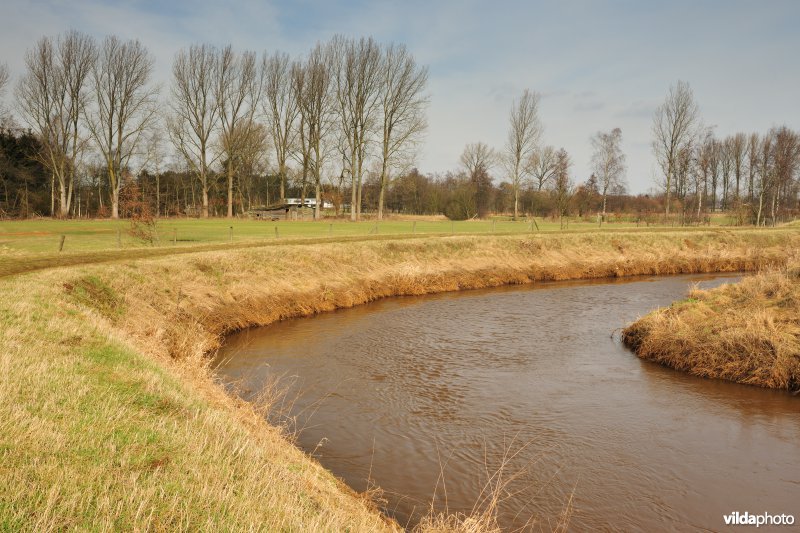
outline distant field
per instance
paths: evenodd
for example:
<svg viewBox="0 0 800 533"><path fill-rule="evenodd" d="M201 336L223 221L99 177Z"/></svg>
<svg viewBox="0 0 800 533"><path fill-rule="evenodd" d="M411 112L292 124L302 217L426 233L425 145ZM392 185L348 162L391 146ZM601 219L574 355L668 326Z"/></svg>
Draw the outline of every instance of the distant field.
<svg viewBox="0 0 800 533"><path fill-rule="evenodd" d="M417 221L410 217L406 220L368 221L355 223L340 219L318 221L260 221L245 219L194 219L182 218L162 219L157 222L158 246L187 246L205 244L239 243L280 239L353 237L373 235L399 235L418 234L422 235L473 234L518 234L538 231L545 232L561 231L559 222L542 218L514 221L499 217L491 220L460 221L456 222L432 220L428 217L420 217ZM131 225L130 220L42 220L0 221L0 253L22 254L58 252L61 236L65 236L63 252L82 252L149 247L153 245L133 237L129 232ZM599 229L596 223L569 221L566 231L595 231ZM646 228L644 223L638 225L632 222L612 222L603 225L602 232L617 229ZM720 216L712 220L712 225L731 225L729 217Z"/></svg>

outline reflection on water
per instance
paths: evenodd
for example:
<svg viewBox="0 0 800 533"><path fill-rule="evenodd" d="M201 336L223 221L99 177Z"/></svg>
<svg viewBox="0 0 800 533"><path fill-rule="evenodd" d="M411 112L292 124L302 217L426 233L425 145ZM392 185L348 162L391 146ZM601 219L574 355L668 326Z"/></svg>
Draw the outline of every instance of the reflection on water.
<svg viewBox="0 0 800 533"><path fill-rule="evenodd" d="M236 384L245 399L252 396L277 375L290 385L291 411L302 429L298 443L357 490L367 489L368 478L386 491L387 509L403 523L413 524L433 498L439 510L470 511L505 458L504 479L511 475L499 515L504 528L524 527L532 515L543 528L556 521L573 490L575 511L570 524L576 529L723 529L722 514L740 511L800 514L800 399L785 393L696 378L637 359L611 334L638 316L685 295L692 281L709 287L735 278L684 276L622 282L563 283L386 300L361 307L273 325L232 335L218 361L221 380Z"/></svg>

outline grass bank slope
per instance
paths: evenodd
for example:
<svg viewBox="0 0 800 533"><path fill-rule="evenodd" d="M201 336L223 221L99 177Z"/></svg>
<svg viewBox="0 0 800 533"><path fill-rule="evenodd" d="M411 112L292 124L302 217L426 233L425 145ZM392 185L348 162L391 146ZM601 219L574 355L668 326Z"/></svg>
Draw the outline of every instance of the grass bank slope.
<svg viewBox="0 0 800 533"><path fill-rule="evenodd" d="M788 231L717 231L707 232L468 237L306 244L186 253L180 255L57 268L0 279L0 503L0 530L102 529L372 531L398 527L384 519L366 499L355 494L296 448L253 408L229 397L214 383L207 369L208 354L219 346L225 333L242 328L354 305L390 295L415 294L549 280L631 275L748 270L783 263L800 242L800 233Z"/></svg>
<svg viewBox="0 0 800 533"><path fill-rule="evenodd" d="M623 339L640 357L700 376L771 388L794 390L800 389L800 264L795 262L792 267L768 270L744 279L740 283L727 285L711 290L693 290L687 299L656 311L636 321L624 330Z"/></svg>

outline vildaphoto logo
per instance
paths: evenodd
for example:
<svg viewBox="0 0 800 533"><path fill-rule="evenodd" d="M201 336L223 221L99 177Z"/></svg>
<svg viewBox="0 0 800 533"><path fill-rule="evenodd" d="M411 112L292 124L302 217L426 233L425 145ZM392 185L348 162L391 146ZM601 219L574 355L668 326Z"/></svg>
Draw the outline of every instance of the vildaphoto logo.
<svg viewBox="0 0 800 533"><path fill-rule="evenodd" d="M760 514L752 514L748 512L741 513L737 511L722 516L726 525L745 525L759 527L763 525L793 525L795 522L794 516L789 514L777 514L773 515L765 512Z"/></svg>

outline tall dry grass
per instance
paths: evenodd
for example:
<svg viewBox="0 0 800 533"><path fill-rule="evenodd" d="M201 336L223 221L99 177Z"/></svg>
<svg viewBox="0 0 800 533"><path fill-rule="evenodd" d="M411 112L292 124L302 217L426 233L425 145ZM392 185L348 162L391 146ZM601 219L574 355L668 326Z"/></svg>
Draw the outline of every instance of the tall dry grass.
<svg viewBox="0 0 800 533"><path fill-rule="evenodd" d="M773 268L744 279L739 283L727 285L711 290L692 290L687 299L656 311L636 321L624 330L623 339L639 356L698 376L729 380L739 383L779 389L800 390L800 268L795 264L784 268Z"/></svg>
<svg viewBox="0 0 800 533"><path fill-rule="evenodd" d="M392 295L415 294L549 280L647 274L748 270L785 262L788 250L800 244L800 235L786 231L694 232L688 235L677 232L515 237L468 237L309 244L213 251L58 268L0 280L0 509L0 530L90 529L364 531L399 528L379 514L371 501L354 493L295 447L252 406L228 396L215 384L207 368L208 354L215 350L229 331L353 305ZM489 530L493 528L490 514L430 522L430 528Z"/></svg>
<svg viewBox="0 0 800 533"><path fill-rule="evenodd" d="M95 272L119 294L125 294L126 316L114 324L148 353L201 363L207 354L219 346L225 334L247 327L266 325L279 320L350 307L389 296L412 295L543 281L662 274L753 270L785 262L789 249L800 242L800 234L793 232L735 232L714 231L687 235L676 233L510 237L462 237L301 245L191 254L174 257L86 268L85 273Z"/></svg>

